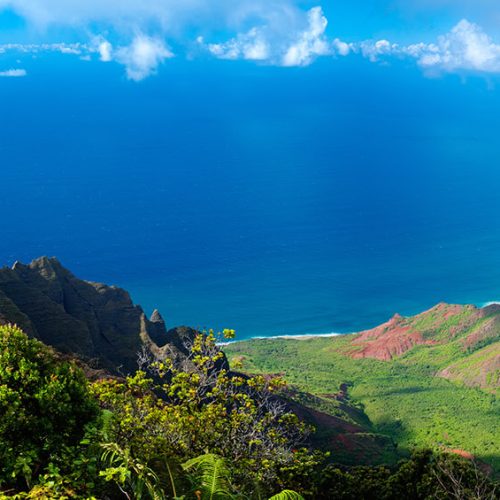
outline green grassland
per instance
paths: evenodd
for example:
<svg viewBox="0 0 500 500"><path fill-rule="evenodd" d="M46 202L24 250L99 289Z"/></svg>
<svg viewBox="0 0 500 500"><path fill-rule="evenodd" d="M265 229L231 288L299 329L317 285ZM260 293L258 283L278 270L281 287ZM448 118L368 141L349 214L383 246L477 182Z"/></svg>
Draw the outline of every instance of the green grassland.
<svg viewBox="0 0 500 500"><path fill-rule="evenodd" d="M402 452L418 447L461 449L471 453L481 460L492 465L496 472L500 471L500 408L494 393L435 376L438 371L455 362L464 371L463 364L475 362L460 346L459 340L431 346L417 346L400 357L388 362L371 359L352 359L343 353L352 337L348 335L330 338L316 338L304 340L276 339L261 339L234 343L224 348L230 360L241 359L244 371L254 373L280 373L291 384L300 390L317 396L324 401L324 395L338 393L340 384L349 384L349 397L352 405L359 405L370 419L373 431L393 438ZM335 414L336 409L314 401L312 405L325 412ZM475 351L475 356L481 358L496 345L490 345ZM448 324L443 326L443 330L450 328Z"/></svg>

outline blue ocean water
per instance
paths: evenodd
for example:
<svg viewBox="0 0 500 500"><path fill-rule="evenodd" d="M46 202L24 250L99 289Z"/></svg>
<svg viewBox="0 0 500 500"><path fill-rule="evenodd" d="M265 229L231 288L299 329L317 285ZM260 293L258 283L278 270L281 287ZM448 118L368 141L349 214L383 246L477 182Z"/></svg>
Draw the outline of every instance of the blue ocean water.
<svg viewBox="0 0 500 500"><path fill-rule="evenodd" d="M169 325L186 324L201 327L234 327L240 336L335 332L349 332L376 325L395 313L414 314L440 301L480 303L500 299L500 94L493 81L448 77L427 79L417 69L399 64L386 67L359 60L322 60L307 68L286 69L223 61L170 61L157 76L139 84L126 81L120 67L67 59L60 55L26 63L28 78L0 80L0 263L7 265L42 255L55 255L80 277L124 286L148 312L158 306Z"/></svg>

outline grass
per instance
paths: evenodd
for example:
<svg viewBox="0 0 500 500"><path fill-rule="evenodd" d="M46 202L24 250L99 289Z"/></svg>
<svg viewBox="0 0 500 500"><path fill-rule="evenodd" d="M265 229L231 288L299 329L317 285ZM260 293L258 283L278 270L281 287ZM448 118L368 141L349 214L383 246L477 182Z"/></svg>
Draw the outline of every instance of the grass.
<svg viewBox="0 0 500 500"><path fill-rule="evenodd" d="M435 448L463 449L492 465L496 471L500 471L500 445L498 437L498 428L500 409L495 395L485 391L433 376L436 372L453 362L466 362L467 356L459 346L458 341L436 346L419 346L397 359L387 362L370 359L352 359L341 353L350 340L346 337L316 338L307 340L267 339L238 342L224 348L230 360L237 357L243 360L244 371L255 373L282 373L289 383L303 391L319 396L338 392L341 383L350 384L349 394L353 403L361 405L371 421L376 432L392 437L403 450L424 446ZM329 412L328 407L322 407L323 411ZM482 356L480 351L475 355Z"/></svg>

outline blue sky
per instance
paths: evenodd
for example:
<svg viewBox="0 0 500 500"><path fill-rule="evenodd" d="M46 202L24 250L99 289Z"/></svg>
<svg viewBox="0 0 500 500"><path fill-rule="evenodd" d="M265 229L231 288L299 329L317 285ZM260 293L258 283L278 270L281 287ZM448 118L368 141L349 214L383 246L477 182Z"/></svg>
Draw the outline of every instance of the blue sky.
<svg viewBox="0 0 500 500"><path fill-rule="evenodd" d="M363 57L376 64L390 64L394 59L407 61L421 69L424 76L436 77L446 73L492 75L500 74L500 7L497 0L348 0L328 1L262 0L130 0L0 0L0 77L29 77L25 60L37 58L42 52L60 53L86 61L122 65L126 78L139 82L158 73L175 57L192 62L209 58L246 61L263 66L306 67L323 58Z"/></svg>

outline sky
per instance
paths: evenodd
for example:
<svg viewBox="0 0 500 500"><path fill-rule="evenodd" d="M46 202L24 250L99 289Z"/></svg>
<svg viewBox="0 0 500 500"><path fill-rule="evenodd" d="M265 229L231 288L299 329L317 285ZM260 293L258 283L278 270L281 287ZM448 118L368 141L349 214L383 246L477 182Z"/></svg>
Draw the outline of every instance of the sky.
<svg viewBox="0 0 500 500"><path fill-rule="evenodd" d="M251 64L288 68L310 66L320 59L328 58L333 62L344 57L362 57L375 64L391 64L393 60L402 60L419 68L424 78L434 78L450 73L466 76L472 73L490 78L500 72L500 7L497 0L334 0L321 2L316 0L157 0L31 0L0 0L0 77L9 78L29 77L28 62L39 59L43 65L43 53L58 53L90 63L121 65L125 79L140 82L168 68L169 61L175 58L195 63L212 57L229 61L244 60Z"/></svg>

